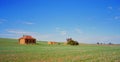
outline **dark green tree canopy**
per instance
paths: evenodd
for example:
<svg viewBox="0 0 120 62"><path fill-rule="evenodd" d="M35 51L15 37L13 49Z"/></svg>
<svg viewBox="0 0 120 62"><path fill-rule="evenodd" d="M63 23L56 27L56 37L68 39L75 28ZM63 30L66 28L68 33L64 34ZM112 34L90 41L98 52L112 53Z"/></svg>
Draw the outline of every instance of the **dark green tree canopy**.
<svg viewBox="0 0 120 62"><path fill-rule="evenodd" d="M75 41L71 38L67 38L66 41L67 39L67 44L70 45L78 45L80 44L76 41Z"/></svg>

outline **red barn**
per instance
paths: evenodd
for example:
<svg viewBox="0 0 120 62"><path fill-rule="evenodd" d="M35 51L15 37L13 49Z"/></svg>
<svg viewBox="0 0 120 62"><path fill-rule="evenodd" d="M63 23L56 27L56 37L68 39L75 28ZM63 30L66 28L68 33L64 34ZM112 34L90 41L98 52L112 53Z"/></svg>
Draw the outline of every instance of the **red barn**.
<svg viewBox="0 0 120 62"><path fill-rule="evenodd" d="M36 43L36 39L31 36L27 35L23 35L23 37L19 38L19 44L35 44Z"/></svg>

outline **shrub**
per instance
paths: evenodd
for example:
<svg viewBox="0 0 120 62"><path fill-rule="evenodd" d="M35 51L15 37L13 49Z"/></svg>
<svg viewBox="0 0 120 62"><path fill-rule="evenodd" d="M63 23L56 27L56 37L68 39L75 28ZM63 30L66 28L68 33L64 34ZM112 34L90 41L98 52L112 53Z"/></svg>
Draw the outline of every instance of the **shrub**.
<svg viewBox="0 0 120 62"><path fill-rule="evenodd" d="M65 39L67 40L67 44L70 45L78 45L80 44L76 41L72 40L72 38L67 38L69 39Z"/></svg>

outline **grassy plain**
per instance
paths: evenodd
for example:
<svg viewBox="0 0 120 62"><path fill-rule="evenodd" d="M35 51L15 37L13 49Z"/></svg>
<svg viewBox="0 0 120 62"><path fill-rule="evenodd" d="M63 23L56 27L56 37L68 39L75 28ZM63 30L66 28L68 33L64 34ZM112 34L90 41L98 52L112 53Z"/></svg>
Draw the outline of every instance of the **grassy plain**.
<svg viewBox="0 0 120 62"><path fill-rule="evenodd" d="M44 42L40 41L36 43L38 44L34 45L20 45L18 44L18 40L14 39L12 39L0 38L0 62L120 62L120 45L95 45L85 44L81 44L78 46L62 45L63 44L59 45L47 45L47 42Z"/></svg>

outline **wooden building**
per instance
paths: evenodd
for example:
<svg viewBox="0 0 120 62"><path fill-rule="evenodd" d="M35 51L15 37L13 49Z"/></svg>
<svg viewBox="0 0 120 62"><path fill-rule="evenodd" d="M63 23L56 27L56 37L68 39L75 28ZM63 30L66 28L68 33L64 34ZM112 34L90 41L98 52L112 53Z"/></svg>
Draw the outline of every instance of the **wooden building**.
<svg viewBox="0 0 120 62"><path fill-rule="evenodd" d="M23 37L19 38L19 44L35 44L36 43L36 39L31 36L27 35L23 35Z"/></svg>
<svg viewBox="0 0 120 62"><path fill-rule="evenodd" d="M48 44L51 45L57 44L57 42L51 41L49 41Z"/></svg>

